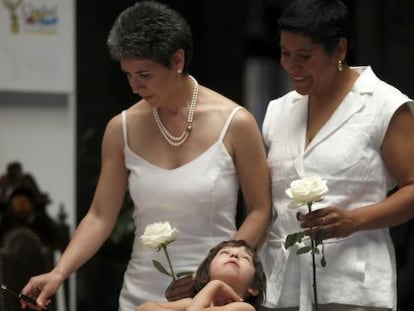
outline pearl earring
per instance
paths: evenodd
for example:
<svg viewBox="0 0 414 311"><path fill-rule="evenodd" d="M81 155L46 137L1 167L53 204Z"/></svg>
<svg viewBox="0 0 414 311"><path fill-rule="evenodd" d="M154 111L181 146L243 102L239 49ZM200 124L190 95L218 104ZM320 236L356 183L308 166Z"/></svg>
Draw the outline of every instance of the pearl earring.
<svg viewBox="0 0 414 311"><path fill-rule="evenodd" d="M180 70L179 68L177 71L178 74L181 74L182 72L181 68Z"/></svg>
<svg viewBox="0 0 414 311"><path fill-rule="evenodd" d="M338 69L339 71L343 71L343 64L341 60L338 60Z"/></svg>

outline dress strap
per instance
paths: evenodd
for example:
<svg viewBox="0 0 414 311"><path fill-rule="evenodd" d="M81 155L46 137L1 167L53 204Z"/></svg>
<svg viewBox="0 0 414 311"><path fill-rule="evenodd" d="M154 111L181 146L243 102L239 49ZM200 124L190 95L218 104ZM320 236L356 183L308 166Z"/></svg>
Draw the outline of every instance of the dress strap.
<svg viewBox="0 0 414 311"><path fill-rule="evenodd" d="M122 120L122 127L124 142L126 146L127 144L127 125L126 110L123 110L121 114Z"/></svg>
<svg viewBox="0 0 414 311"><path fill-rule="evenodd" d="M223 140L225 135L226 135L227 131L234 116L237 112L238 111L244 107L238 106L236 107L235 107L226 121L226 122L221 132L219 137L219 141L221 141Z"/></svg>

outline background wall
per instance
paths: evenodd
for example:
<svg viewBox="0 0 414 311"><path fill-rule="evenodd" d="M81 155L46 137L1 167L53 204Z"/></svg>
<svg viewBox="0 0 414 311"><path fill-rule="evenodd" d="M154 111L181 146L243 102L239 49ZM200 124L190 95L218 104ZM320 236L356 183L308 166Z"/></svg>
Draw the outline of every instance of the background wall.
<svg viewBox="0 0 414 311"><path fill-rule="evenodd" d="M76 132L75 111L75 0L42 0L34 1L23 0L3 2L0 7L0 174L5 173L7 164L13 161L20 161L25 171L33 175L38 182L41 190L48 193L52 202L48 207L51 215L56 216L62 203L68 214L68 222L72 227L75 222L75 136ZM9 8L12 4L16 5L14 11Z"/></svg>
<svg viewBox="0 0 414 311"><path fill-rule="evenodd" d="M49 214L56 219L59 211L59 207L62 203L68 216L67 222L74 225L75 213L75 192L74 188L75 180L75 127L73 98L69 95L51 94L23 93L0 92L0 172L5 173L7 164L12 161L18 161L22 163L24 171L33 175L42 191L48 193L52 202L48 207Z"/></svg>
<svg viewBox="0 0 414 311"><path fill-rule="evenodd" d="M5 174L8 163L17 161L22 164L24 172L33 175L41 191L47 193L51 202L46 208L52 218L57 219L62 205L67 215L66 221L72 231L75 226L76 218L75 180L76 176L76 123L75 114L76 110L75 79L75 0L43 0L33 1L23 0L16 11L20 30L15 34L11 29L11 18L6 6L0 3L0 155L0 175ZM71 306L75 307L75 283L71 281Z"/></svg>

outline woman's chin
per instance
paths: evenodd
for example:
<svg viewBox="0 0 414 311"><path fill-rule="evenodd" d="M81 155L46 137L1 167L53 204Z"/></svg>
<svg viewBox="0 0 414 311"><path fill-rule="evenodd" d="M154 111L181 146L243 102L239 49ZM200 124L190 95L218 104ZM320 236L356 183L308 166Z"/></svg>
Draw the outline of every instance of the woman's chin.
<svg viewBox="0 0 414 311"><path fill-rule="evenodd" d="M301 88L295 87L294 86L295 91L301 95L303 95L304 96L309 94L309 93L308 89Z"/></svg>

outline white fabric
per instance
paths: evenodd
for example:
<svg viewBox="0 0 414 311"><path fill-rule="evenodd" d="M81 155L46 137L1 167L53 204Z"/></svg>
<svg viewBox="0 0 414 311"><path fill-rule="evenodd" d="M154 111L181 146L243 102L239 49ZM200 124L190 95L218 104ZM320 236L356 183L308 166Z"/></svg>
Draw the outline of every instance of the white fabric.
<svg viewBox="0 0 414 311"><path fill-rule="evenodd" d="M311 254L296 255L294 249L285 250L283 245L286 235L302 230L295 216L299 209L287 209L290 201L285 192L292 180L308 176L316 175L328 181L329 191L322 202L312 205L314 209L335 205L347 210L381 201L394 183L382 160L380 148L390 121L396 110L403 104L412 101L395 88L378 79L369 66L353 68L361 73L352 89L328 121L305 149L305 141L308 97L293 91L269 103L263 126L264 140L269 148L268 161L271 170L273 205L277 212L278 217L271 227L270 234L261 254L268 278L267 307L285 307L300 306L300 311L311 311L311 301L313 301L312 280ZM316 256L317 262L317 273L318 299L320 304L334 303L394 308L396 304L396 278L395 255L388 229L360 232L343 239L330 239L325 242L325 248L327 267L322 268L320 264L320 256ZM303 212L307 212L307 206L299 208Z"/></svg>
<svg viewBox="0 0 414 311"><path fill-rule="evenodd" d="M133 217L135 226L135 239L131 258L124 276L124 282L119 301L119 310L126 311L133 311L137 305L149 300L165 300L164 291L171 282L171 278L157 271L152 264L152 259L159 260L168 270L168 265L163 252L157 252L143 247L139 239L148 224L161 221L168 221L180 231L177 239L169 245L168 249L175 272L194 271L205 257L210 249L220 242L232 238L236 230L235 220L238 191L239 184L235 166L223 142L224 137L234 115L242 107L236 107L229 117L217 141L207 150L191 162L172 170L163 169L150 163L136 154L128 147L127 140L128 135L134 135L127 132L125 110L122 115L125 144L125 163L130 172L129 179L129 191L134 202L135 206Z"/></svg>

